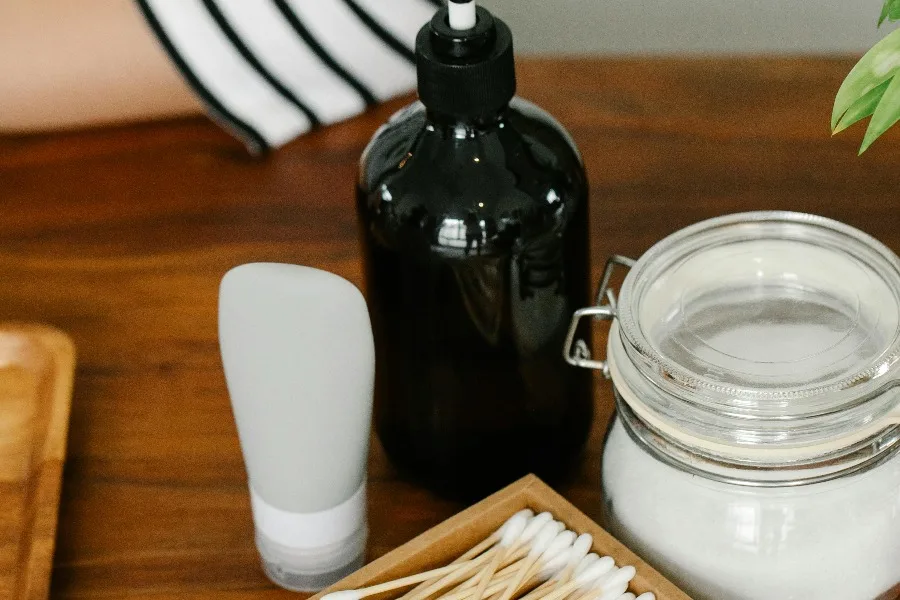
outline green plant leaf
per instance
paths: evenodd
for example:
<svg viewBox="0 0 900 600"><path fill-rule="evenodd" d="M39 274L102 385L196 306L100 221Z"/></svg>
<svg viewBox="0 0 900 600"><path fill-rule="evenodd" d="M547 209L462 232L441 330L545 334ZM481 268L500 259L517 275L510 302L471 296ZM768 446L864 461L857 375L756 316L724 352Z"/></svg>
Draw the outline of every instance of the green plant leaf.
<svg viewBox="0 0 900 600"><path fill-rule="evenodd" d="M900 118L900 77L894 77L884 92L873 114L859 152L861 154L866 151L875 140L897 122Z"/></svg>
<svg viewBox="0 0 900 600"><path fill-rule="evenodd" d="M851 126L857 122L873 114L886 89L895 78L886 81L858 99L844 114L834 128L833 133L836 134Z"/></svg>
<svg viewBox="0 0 900 600"><path fill-rule="evenodd" d="M880 27L886 19L893 21L900 19L900 0L885 0L879 20L877 25Z"/></svg>
<svg viewBox="0 0 900 600"><path fill-rule="evenodd" d="M844 114L858 101L877 87L892 78L900 68L900 28L893 31L866 53L854 67L845 79L836 96L832 115L831 126L833 132Z"/></svg>

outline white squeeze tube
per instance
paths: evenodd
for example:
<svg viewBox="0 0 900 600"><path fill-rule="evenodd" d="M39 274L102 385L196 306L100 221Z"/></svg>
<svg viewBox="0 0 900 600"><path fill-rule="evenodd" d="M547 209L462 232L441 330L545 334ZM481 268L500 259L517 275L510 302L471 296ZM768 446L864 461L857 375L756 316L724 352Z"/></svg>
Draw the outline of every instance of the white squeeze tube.
<svg viewBox="0 0 900 600"><path fill-rule="evenodd" d="M227 273L221 282L219 301L219 336L224 369L248 476L256 542L265 572L277 584L293 591L318 591L362 566L367 536L366 503L366 472L374 380L374 349L367 305L355 285L333 274L306 267L269 263L240 265Z"/></svg>

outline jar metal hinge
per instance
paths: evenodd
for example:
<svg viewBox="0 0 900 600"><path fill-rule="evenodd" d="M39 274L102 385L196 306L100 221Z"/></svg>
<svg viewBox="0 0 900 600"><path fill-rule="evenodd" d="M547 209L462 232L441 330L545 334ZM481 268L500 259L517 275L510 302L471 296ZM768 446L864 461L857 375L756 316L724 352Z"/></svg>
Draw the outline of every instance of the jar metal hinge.
<svg viewBox="0 0 900 600"><path fill-rule="evenodd" d="M612 276L617 266L629 268L633 267L636 261L630 258L618 255L613 255L607 260L597 293L594 306L578 309L573 315L564 346L563 354L566 361L573 366L600 370L607 379L610 377L608 364L606 360L593 360L586 340L575 338L580 321L583 317L590 316L595 320L610 321L616 317L617 305L616 295L609 285ZM604 298L607 303L603 304Z"/></svg>

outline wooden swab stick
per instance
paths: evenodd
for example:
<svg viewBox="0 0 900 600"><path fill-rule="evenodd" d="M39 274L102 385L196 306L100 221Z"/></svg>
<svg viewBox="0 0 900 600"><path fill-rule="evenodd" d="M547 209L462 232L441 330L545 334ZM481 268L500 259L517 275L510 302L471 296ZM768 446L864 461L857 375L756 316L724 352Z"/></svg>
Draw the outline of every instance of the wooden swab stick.
<svg viewBox="0 0 900 600"><path fill-rule="evenodd" d="M570 547L556 557L548 561L541 573L539 574L539 578L544 580L538 586L522 597L518 600L537 600L551 591L553 587L565 582L563 575L572 563L577 565L578 561L573 561L572 556L577 555L580 549L574 547Z"/></svg>
<svg viewBox="0 0 900 600"><path fill-rule="evenodd" d="M546 563L535 576L531 576L519 589L523 589L545 581L558 574L565 566L568 561L568 553L572 548L568 548ZM484 595L489 598L498 598L513 577L517 576L519 565L514 564L506 569L499 571L497 575L491 582ZM465 590L444 596L438 600L472 600L469 594Z"/></svg>
<svg viewBox="0 0 900 600"><path fill-rule="evenodd" d="M462 563L454 564L375 585L354 590L346 590L333 592L323 596L321 600L360 600L366 597L401 588L416 584L429 579L439 578L458 569L468 567L475 563L476 565L484 562L484 555Z"/></svg>
<svg viewBox="0 0 900 600"><path fill-rule="evenodd" d="M500 563L509 556L509 548L515 540L515 532L510 529L508 537L488 552L469 562L469 566L461 566L468 563L461 563L460 568L438 579L415 594L410 596L408 600L423 600L447 587L451 586L468 577L477 569L482 568L485 562L490 558L490 562L493 563L493 557L500 557ZM524 553L526 549L522 548L517 553ZM473 578L480 576L475 574Z"/></svg>
<svg viewBox="0 0 900 600"><path fill-rule="evenodd" d="M551 513L545 511L537 515L530 519L525 529L507 556L501 563L501 567L506 565L525 556L532 540L547 524L553 522L553 518ZM475 586L479 583L480 578L476 576L468 580L449 593L454 594ZM399 600L411 600L408 594ZM505 570L500 572L505 574Z"/></svg>
<svg viewBox="0 0 900 600"><path fill-rule="evenodd" d="M505 582L514 576L519 566L519 562L527 555L528 547L520 547L507 556L501 563L501 568L495 575L491 582L491 585L501 580ZM440 600L448 599L452 600L457 600L471 597L473 589L478 584L478 576L476 575L457 587L437 599Z"/></svg>
<svg viewBox="0 0 900 600"><path fill-rule="evenodd" d="M534 514L530 509L525 509L516 513L511 517L499 528L487 538L452 562L451 565L457 565L470 560L482 554L495 546L505 537L518 539L523 535ZM432 580L426 580L402 596L399 600L409 600L420 595L426 589L436 582L436 578Z"/></svg>
<svg viewBox="0 0 900 600"><path fill-rule="evenodd" d="M554 586L568 582L574 574L576 570L586 558L593 544L593 539L591 534L580 534L573 544L568 554L565 567L551 578L544 582L519 600L539 600L545 595L551 591ZM598 556L594 554L594 559L599 560Z"/></svg>
<svg viewBox="0 0 900 600"><path fill-rule="evenodd" d="M589 589L596 580L606 574L608 570L602 559L588 567L573 579L544 596L544 600L562 600L579 589Z"/></svg>
<svg viewBox="0 0 900 600"><path fill-rule="evenodd" d="M564 527L562 523L558 521L552 521L543 527L536 537L527 557L523 560L516 577L509 583L500 598L500 600L510 600L518 588L525 582L530 570L538 561Z"/></svg>
<svg viewBox="0 0 900 600"><path fill-rule="evenodd" d="M533 511L529 509L523 509L512 516L496 531L480 543L466 552L455 560L450 564L456 564L467 561L479 555L500 541L505 531L511 527L518 527L518 523L524 520L526 527L534 515Z"/></svg>
<svg viewBox="0 0 900 600"><path fill-rule="evenodd" d="M502 561L506 557L506 552L503 553L497 552L493 560L478 574L478 583L471 597L475 600L482 600L484 593Z"/></svg>
<svg viewBox="0 0 900 600"><path fill-rule="evenodd" d="M541 552L543 540L535 539L535 543L529 551L529 556L539 553L541 562L545 562L571 546L575 538L575 533L566 531L558 534L546 548ZM497 568L498 568L502 559L498 557L495 561L482 570L479 583L472 595L472 600L482 600L486 589ZM533 573L530 568L525 578L536 575L541 566L538 560L534 562ZM555 525L552 529L556 529ZM547 525L544 527L551 527Z"/></svg>

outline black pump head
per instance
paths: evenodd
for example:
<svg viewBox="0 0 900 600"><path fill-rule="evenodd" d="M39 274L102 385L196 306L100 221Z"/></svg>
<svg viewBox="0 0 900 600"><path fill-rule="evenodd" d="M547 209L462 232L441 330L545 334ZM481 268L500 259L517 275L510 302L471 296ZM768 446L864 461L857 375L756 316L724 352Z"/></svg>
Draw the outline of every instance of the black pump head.
<svg viewBox="0 0 900 600"><path fill-rule="evenodd" d="M474 119L495 113L507 105L515 94L516 86L512 34L506 24L482 7L477 7L475 26L469 29L458 30L451 27L448 7L443 7L419 32L416 42L416 51L419 97L426 107L437 112L464 119Z"/></svg>

